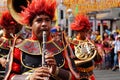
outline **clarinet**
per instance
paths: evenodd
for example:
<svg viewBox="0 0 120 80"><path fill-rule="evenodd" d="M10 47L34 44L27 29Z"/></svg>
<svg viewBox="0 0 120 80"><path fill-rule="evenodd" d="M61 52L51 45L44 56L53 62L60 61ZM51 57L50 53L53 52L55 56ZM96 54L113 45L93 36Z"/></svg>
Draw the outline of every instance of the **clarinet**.
<svg viewBox="0 0 120 80"><path fill-rule="evenodd" d="M44 30L43 33L43 42L42 55L42 66L47 66L46 62L45 61L46 49L46 38L47 40L46 36L46 32ZM45 77L44 80L49 80L49 77Z"/></svg>
<svg viewBox="0 0 120 80"><path fill-rule="evenodd" d="M46 33L47 32L43 31L43 42L42 55L42 66L45 66L46 65L45 60L45 55L46 43Z"/></svg>

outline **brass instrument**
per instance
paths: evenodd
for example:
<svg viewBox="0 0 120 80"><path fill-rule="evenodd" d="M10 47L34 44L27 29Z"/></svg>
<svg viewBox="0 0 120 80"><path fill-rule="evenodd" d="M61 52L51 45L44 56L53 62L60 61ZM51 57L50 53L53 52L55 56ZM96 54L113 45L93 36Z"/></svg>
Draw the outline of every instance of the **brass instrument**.
<svg viewBox="0 0 120 80"><path fill-rule="evenodd" d="M78 44L74 46L75 50L75 56L80 60L75 60L75 64L78 65L82 64L83 63L87 62L93 59L95 56L97 52L97 51L94 44L93 43L89 41L85 41L79 40L79 44Z"/></svg>
<svg viewBox="0 0 120 80"><path fill-rule="evenodd" d="M21 7L27 7L27 4L31 2L33 0L7 0L7 5L8 9L10 12L13 18L19 23L23 25L26 25L21 23L22 17L19 13L24 9Z"/></svg>

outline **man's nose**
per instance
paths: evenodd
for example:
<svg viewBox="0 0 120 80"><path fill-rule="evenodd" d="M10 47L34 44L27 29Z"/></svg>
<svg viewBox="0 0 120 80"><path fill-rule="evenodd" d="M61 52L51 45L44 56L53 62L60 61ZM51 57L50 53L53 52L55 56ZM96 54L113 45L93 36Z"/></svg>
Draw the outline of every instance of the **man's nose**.
<svg viewBox="0 0 120 80"><path fill-rule="evenodd" d="M42 24L42 26L46 26L46 21L43 21Z"/></svg>

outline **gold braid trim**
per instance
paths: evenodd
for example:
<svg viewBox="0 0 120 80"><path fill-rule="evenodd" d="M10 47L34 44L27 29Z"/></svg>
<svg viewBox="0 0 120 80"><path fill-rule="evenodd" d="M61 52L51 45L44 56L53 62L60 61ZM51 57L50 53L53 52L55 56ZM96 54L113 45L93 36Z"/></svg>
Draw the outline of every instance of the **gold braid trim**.
<svg viewBox="0 0 120 80"><path fill-rule="evenodd" d="M24 75L31 75L34 71L36 68L32 69L21 74Z"/></svg>
<svg viewBox="0 0 120 80"><path fill-rule="evenodd" d="M40 44L37 40L29 40L29 39L24 40L21 44L16 45L17 48L19 48L22 51L28 54L30 54L30 55L41 55L42 53L41 52L42 52L42 47L41 46L42 44ZM30 43L40 44L40 45L38 45L38 47L35 48L39 48L40 51L38 53L34 53L34 52L30 53L30 52L24 49L24 46L27 42L30 42ZM52 43L58 49L58 52L54 53L54 55L56 55L62 52L64 50L67 48L68 44L65 45L65 46L63 46L63 48L62 48L56 43L53 40L50 40L50 41L46 42L46 44ZM32 53L34 53L34 54L32 54Z"/></svg>
<svg viewBox="0 0 120 80"><path fill-rule="evenodd" d="M8 48L12 46L12 40L14 39L8 39L4 37L1 37L3 41L2 42L1 44L0 42L0 48L8 50L10 49ZM8 46L7 47L3 47L3 46L6 41L8 41Z"/></svg>
<svg viewBox="0 0 120 80"><path fill-rule="evenodd" d="M0 54L1 57L5 58L9 55L4 55Z"/></svg>

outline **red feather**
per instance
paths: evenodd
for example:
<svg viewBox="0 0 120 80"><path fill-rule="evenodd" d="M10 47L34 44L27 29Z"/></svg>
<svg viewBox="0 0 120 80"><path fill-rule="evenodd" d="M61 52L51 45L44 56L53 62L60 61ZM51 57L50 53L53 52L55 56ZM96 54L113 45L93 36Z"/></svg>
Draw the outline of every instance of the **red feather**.
<svg viewBox="0 0 120 80"><path fill-rule="evenodd" d="M82 14L79 15L75 17L75 21L71 24L71 29L74 30L79 31L84 30L88 31L91 27L89 20L86 15L80 15Z"/></svg>
<svg viewBox="0 0 120 80"><path fill-rule="evenodd" d="M0 25L2 25L0 27L2 28L6 28L11 26L9 25L14 25L18 23L14 20L9 12L10 11L4 11L2 14L0 21Z"/></svg>
<svg viewBox="0 0 120 80"><path fill-rule="evenodd" d="M30 24L34 18L35 17L38 15L43 14L44 14L48 15L52 20L54 17L56 6L56 0L32 0L31 4L28 4L28 7L23 9L25 10L21 12L22 17L23 15L23 20L21 22L25 24Z"/></svg>

